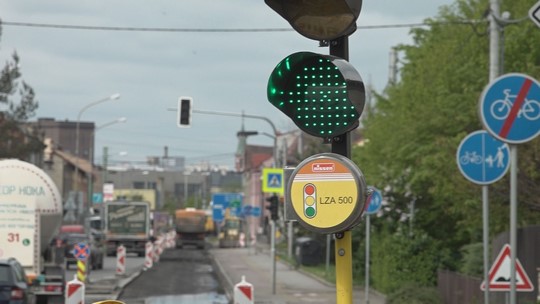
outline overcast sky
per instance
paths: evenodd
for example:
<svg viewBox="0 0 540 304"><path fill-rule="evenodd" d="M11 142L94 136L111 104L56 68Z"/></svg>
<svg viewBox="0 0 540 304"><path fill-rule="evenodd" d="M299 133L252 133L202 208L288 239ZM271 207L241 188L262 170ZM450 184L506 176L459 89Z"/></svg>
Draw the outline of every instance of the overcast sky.
<svg viewBox="0 0 540 304"><path fill-rule="evenodd" d="M166 145L171 156L185 156L188 164L203 162L233 167L237 141L236 133L242 126L242 118L193 113L191 128L176 128L176 113L167 109L176 108L178 96L191 96L194 100L194 109L264 116L272 121L280 132L296 128L289 119L266 100L267 79L278 62L290 54L300 51L311 51L328 54L328 48L318 48L318 42L304 37L294 31L244 32L177 32L89 30L17 26L3 23L0 41L0 57L2 65L15 50L20 55L23 79L35 89L39 105L36 118L48 117L60 120L76 120L79 112L87 105L115 93L121 94L121 98L91 107L82 114L81 121L93 121L98 127L121 117L128 118L126 124L115 124L99 129L96 135L96 162L101 163L103 146L108 146L111 159L118 160L144 161L147 156L162 156ZM291 27L261 0L111 0L107 1L89 0L0 0L0 18L5 22L133 28L209 29L285 29ZM388 78L389 53L392 46L411 42L408 28L360 29L350 37L350 61L366 82L370 82L378 92L382 90ZM441 5L450 5L453 0L365 0L357 22L358 26L418 23L437 14ZM270 125L262 120L244 119L245 130L273 133ZM272 146L272 138L259 135L248 138L249 143ZM119 152L127 152L127 156L119 156Z"/></svg>

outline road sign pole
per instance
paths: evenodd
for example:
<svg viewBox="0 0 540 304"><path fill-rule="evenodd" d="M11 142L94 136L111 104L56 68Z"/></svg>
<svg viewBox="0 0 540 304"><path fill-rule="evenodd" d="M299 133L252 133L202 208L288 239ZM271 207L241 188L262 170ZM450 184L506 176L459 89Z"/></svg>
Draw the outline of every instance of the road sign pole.
<svg viewBox="0 0 540 304"><path fill-rule="evenodd" d="M510 255L511 255L510 282L511 286L510 293L510 304L516 304L516 266L517 244L517 145L510 145L510 246L511 250Z"/></svg>
<svg viewBox="0 0 540 304"><path fill-rule="evenodd" d="M275 220L271 220L270 222L271 228L271 248L272 268L272 294L276 295L276 256L275 243L276 225Z"/></svg>
<svg viewBox="0 0 540 304"><path fill-rule="evenodd" d="M351 231L348 230L343 232L335 234L336 240L335 256L336 272L336 304L352 304L352 242Z"/></svg>
<svg viewBox="0 0 540 304"><path fill-rule="evenodd" d="M490 7L491 13L489 17L490 48L489 59L489 80L492 81L499 76L500 70L499 59L500 51L499 53L500 43L500 27L497 22L500 12L499 0L490 0ZM482 187L483 215L483 245L484 267L484 281L488 283L489 263L489 235L488 231L489 227L488 208L489 204L488 197L489 190L487 184ZM484 303L489 304L489 284L487 284L484 293Z"/></svg>
<svg viewBox="0 0 540 304"><path fill-rule="evenodd" d="M484 282L489 282L489 212L488 207L489 209L488 192L488 185L482 186L483 218L483 252ZM487 284L484 293L484 303L489 304L489 284Z"/></svg>
<svg viewBox="0 0 540 304"><path fill-rule="evenodd" d="M370 272L369 268L370 254L370 215L366 213L366 228L365 235L366 233L365 260L365 304L369 304L369 276Z"/></svg>
<svg viewBox="0 0 540 304"><path fill-rule="evenodd" d="M351 231L344 231L344 232L336 234L335 249L336 279L336 304L352 304L352 253L351 255L352 242ZM351 154L351 143L350 133L346 132L345 134L333 138L332 145L332 152L350 158ZM344 36L330 42L330 54L348 60L348 36Z"/></svg>

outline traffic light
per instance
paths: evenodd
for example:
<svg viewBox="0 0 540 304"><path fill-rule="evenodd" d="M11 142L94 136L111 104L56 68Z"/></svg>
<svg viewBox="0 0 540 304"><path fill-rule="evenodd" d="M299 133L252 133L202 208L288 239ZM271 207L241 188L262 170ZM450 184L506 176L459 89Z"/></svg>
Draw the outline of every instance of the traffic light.
<svg viewBox="0 0 540 304"><path fill-rule="evenodd" d="M193 101L191 97L180 97L178 101L177 116L177 123L178 127L190 127L191 125L191 121L192 105Z"/></svg>
<svg viewBox="0 0 540 304"><path fill-rule="evenodd" d="M316 40L330 40L353 33L356 29L356 21L360 13L362 5L362 0L312 0L308 1L304 0L265 0L265 3L290 23L293 28L299 33L308 38Z"/></svg>
<svg viewBox="0 0 540 304"><path fill-rule="evenodd" d="M356 128L365 103L365 89L364 84L358 72L345 60L338 57L307 52L297 52L283 59L275 68L271 74L267 88L268 101L292 119L300 129L311 135L326 138L341 135Z"/></svg>
<svg viewBox="0 0 540 304"><path fill-rule="evenodd" d="M270 211L271 215L271 219L274 221L278 220L279 216L278 217L279 203L279 199L277 195L274 195L266 199L266 201L268 201L270 203L266 208Z"/></svg>

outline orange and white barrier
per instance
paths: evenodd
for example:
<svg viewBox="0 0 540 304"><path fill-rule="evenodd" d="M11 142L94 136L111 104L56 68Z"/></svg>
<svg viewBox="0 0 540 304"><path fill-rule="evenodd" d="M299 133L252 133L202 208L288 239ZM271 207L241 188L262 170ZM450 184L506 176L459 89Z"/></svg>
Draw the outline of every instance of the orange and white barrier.
<svg viewBox="0 0 540 304"><path fill-rule="evenodd" d="M237 283L234 287L234 291L233 294L234 298L233 302L236 304L253 304L254 302L254 292L253 285L245 281L245 276L242 276L241 282Z"/></svg>
<svg viewBox="0 0 540 304"><path fill-rule="evenodd" d="M153 250L154 248L153 255L153 262L158 264L160 256L161 252L161 236L158 236L155 242L154 243Z"/></svg>
<svg viewBox="0 0 540 304"><path fill-rule="evenodd" d="M145 270L148 269L152 268L153 264L153 250L154 252L152 241L151 243L150 241L146 243L145 248L145 257L144 268Z"/></svg>
<svg viewBox="0 0 540 304"><path fill-rule="evenodd" d="M116 275L124 275L125 273L126 248L122 245L119 245L117 249L117 260Z"/></svg>
<svg viewBox="0 0 540 304"><path fill-rule="evenodd" d="M174 231L172 231L167 233L166 234L166 248L174 248L175 246L175 238Z"/></svg>
<svg viewBox="0 0 540 304"><path fill-rule="evenodd" d="M245 233L241 232L243 233L240 233L239 238L239 246L243 248L244 246L245 248Z"/></svg>
<svg viewBox="0 0 540 304"><path fill-rule="evenodd" d="M84 304L85 284L77 279L77 275L75 275L73 280L66 283L65 302L65 304Z"/></svg>

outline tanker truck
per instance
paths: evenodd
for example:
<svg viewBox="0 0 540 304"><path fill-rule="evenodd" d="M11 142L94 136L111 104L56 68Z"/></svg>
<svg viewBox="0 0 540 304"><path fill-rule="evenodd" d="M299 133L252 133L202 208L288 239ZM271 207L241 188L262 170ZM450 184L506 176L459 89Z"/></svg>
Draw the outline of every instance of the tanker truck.
<svg viewBox="0 0 540 304"><path fill-rule="evenodd" d="M64 296L65 276L61 244L52 242L62 220L63 210L62 199L58 189L49 176L42 170L30 163L14 159L0 159L0 259L15 257L25 269L30 285L35 297L35 304L50 303L63 303Z"/></svg>

